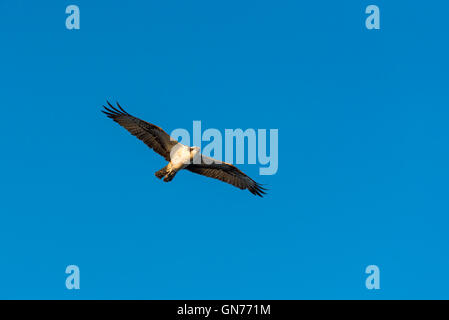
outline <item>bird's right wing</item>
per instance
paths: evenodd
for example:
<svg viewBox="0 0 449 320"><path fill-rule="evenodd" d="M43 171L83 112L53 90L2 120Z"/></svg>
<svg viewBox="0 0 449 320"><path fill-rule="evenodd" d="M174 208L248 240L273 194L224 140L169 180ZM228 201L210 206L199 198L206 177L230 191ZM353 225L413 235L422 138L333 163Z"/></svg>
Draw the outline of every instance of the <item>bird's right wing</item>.
<svg viewBox="0 0 449 320"><path fill-rule="evenodd" d="M143 142L149 147L162 156L168 161L170 161L170 152L173 147L179 143L163 130L159 127L128 114L117 102L118 109L113 106L108 102L109 107L103 106L106 109L101 111L107 115L107 116L119 124Z"/></svg>

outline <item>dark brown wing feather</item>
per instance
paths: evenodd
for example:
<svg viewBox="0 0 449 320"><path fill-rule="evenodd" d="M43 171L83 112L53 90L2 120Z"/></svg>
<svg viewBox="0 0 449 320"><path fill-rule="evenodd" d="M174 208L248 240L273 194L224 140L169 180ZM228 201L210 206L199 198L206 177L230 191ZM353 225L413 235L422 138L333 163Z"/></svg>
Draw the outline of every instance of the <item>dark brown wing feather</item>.
<svg viewBox="0 0 449 320"><path fill-rule="evenodd" d="M174 140L163 130L159 127L128 114L117 102L118 109L113 106L108 102L109 107L103 106L105 108L102 112L126 129L133 135L145 143L149 147L162 156L168 161L170 161L170 151L178 142Z"/></svg>
<svg viewBox="0 0 449 320"><path fill-rule="evenodd" d="M257 195L261 197L266 194L265 189L259 184L253 180L236 167L230 164L223 162L218 161L214 159L201 155L201 164L191 164L185 168L192 172L205 176L217 179L224 182L228 183L234 186L243 190L248 189L252 194Z"/></svg>

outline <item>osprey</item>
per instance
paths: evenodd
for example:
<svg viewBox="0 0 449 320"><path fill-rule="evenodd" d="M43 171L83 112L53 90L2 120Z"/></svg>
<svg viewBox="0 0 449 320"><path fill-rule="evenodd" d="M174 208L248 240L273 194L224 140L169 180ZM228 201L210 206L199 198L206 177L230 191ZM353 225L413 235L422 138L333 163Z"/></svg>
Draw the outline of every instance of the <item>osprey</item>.
<svg viewBox="0 0 449 320"><path fill-rule="evenodd" d="M243 190L247 189L253 194L262 197L266 189L256 182L233 165L202 155L199 147L189 147L178 142L163 130L157 126L142 120L129 114L117 103L118 110L107 101L109 107L103 106L105 110L101 111L127 130L164 158L169 162L166 166L155 173L156 177L166 182L171 181L178 172L183 169L205 176L217 179L230 184Z"/></svg>

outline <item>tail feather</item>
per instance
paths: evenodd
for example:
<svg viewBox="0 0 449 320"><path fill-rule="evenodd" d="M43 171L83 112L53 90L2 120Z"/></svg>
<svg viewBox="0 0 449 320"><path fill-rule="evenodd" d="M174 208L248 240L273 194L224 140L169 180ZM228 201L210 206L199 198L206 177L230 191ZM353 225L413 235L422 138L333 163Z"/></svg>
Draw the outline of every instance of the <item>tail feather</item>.
<svg viewBox="0 0 449 320"><path fill-rule="evenodd" d="M159 170L160 171L155 172L155 176L160 179L161 179L168 174L168 172L167 168L168 166L166 166Z"/></svg>
<svg viewBox="0 0 449 320"><path fill-rule="evenodd" d="M165 177L163 181L165 182L169 182L173 179L176 174L176 172L172 171L170 171Z"/></svg>
<svg viewBox="0 0 449 320"><path fill-rule="evenodd" d="M176 171L170 169L170 164L168 165L156 172L155 171L155 176L160 179L164 178L163 180L164 182L168 182L172 180L176 174Z"/></svg>

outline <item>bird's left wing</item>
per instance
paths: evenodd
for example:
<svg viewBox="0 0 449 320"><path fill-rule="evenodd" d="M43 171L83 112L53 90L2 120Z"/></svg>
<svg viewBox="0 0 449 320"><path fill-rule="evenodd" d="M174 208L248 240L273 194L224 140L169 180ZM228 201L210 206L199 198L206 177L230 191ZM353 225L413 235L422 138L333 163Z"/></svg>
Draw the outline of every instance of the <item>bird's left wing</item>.
<svg viewBox="0 0 449 320"><path fill-rule="evenodd" d="M105 108L102 112L126 129L133 135L145 143L149 147L162 156L168 161L170 161L170 152L173 147L179 143L163 130L159 127L128 114L117 102L118 109L113 106L108 102L109 107L103 106Z"/></svg>
<svg viewBox="0 0 449 320"><path fill-rule="evenodd" d="M198 165L194 163L187 166L186 169L192 172L205 176L217 179L230 184L243 190L247 189L253 194L258 196L263 197L263 194L266 194L265 190L260 184L256 182L236 167L230 164L216 160L212 158L201 155L201 161Z"/></svg>

